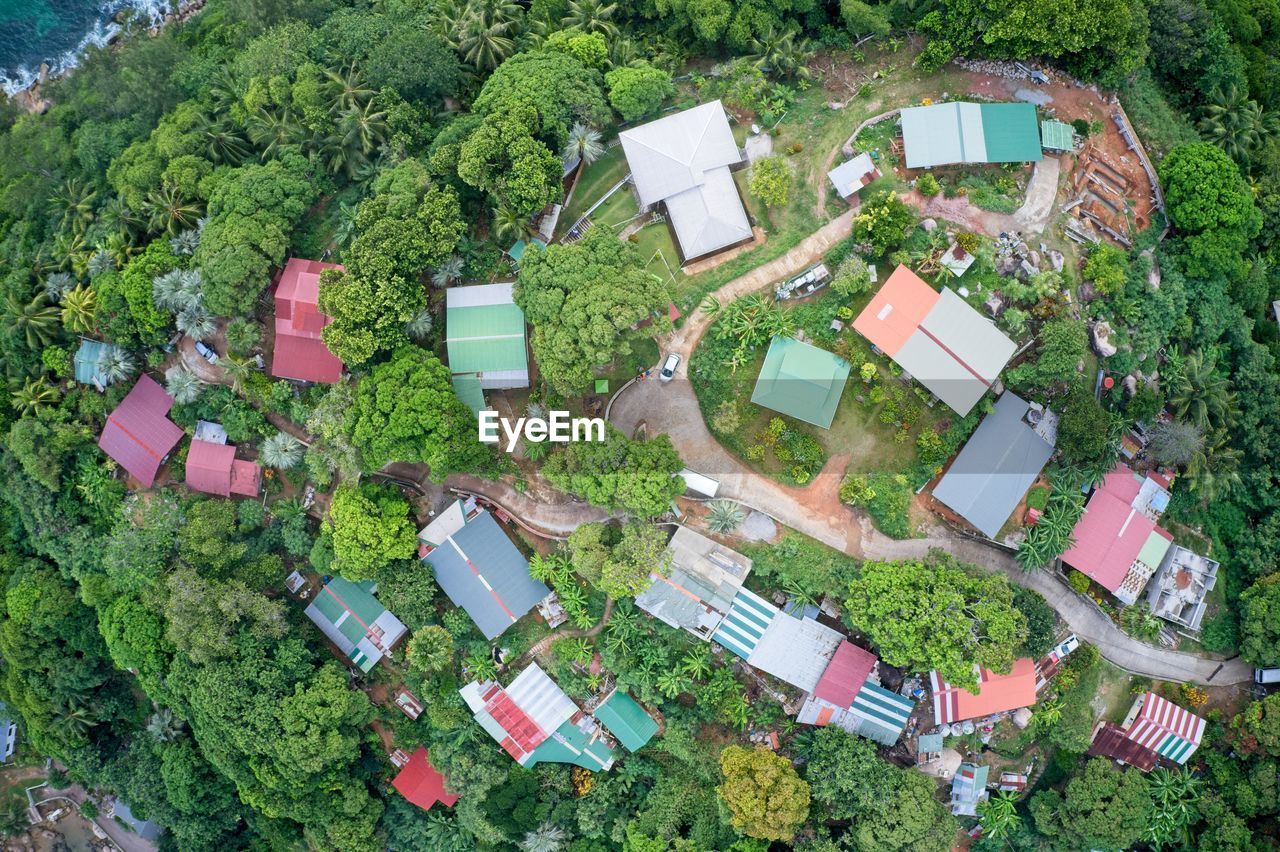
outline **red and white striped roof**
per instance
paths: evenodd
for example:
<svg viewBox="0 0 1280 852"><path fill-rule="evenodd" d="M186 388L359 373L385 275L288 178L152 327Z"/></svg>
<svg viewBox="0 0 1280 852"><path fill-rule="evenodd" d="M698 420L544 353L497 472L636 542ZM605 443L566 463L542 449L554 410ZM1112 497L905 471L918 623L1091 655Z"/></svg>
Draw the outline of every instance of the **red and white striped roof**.
<svg viewBox="0 0 1280 852"><path fill-rule="evenodd" d="M1201 742L1206 724L1204 719L1170 702L1151 692L1146 692L1142 698L1142 704L1138 714L1126 732L1128 738L1181 764ZM1177 738L1182 744L1175 744L1168 741L1170 736Z"/></svg>

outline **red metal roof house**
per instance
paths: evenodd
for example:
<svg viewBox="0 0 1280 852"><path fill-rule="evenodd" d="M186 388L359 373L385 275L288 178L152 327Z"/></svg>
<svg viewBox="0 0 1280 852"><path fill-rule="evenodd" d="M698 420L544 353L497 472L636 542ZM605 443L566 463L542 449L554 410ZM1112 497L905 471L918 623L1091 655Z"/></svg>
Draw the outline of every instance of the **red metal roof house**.
<svg viewBox="0 0 1280 852"><path fill-rule="evenodd" d="M460 796L445 791L445 777L429 762L427 750L419 745L392 781L392 786L408 801L425 810L430 810L435 803L439 802L452 808Z"/></svg>
<svg viewBox="0 0 1280 852"><path fill-rule="evenodd" d="M186 484L192 489L225 497L235 494L251 497L257 497L261 489L262 469L257 463L236 459L234 446L193 439L191 443L186 464Z"/></svg>
<svg viewBox="0 0 1280 852"><path fill-rule="evenodd" d="M319 277L324 270L344 268L339 265L291 257L279 275L275 292L275 340L271 371L274 377L321 383L334 383L342 376L343 363L328 350L321 337L321 330L333 320L318 310Z"/></svg>
<svg viewBox="0 0 1280 852"><path fill-rule="evenodd" d="M146 489L153 484L160 466L184 434L181 428L168 419L167 415L175 400L157 383L144 373L109 417L98 442L99 447L122 467Z"/></svg>
<svg viewBox="0 0 1280 852"><path fill-rule="evenodd" d="M1034 705L1036 701L1036 666L1029 657L1016 660L1009 674L1000 675L986 668L978 671L978 692L974 693L944 681L936 670L930 676L933 693L935 723L940 725L983 717Z"/></svg>

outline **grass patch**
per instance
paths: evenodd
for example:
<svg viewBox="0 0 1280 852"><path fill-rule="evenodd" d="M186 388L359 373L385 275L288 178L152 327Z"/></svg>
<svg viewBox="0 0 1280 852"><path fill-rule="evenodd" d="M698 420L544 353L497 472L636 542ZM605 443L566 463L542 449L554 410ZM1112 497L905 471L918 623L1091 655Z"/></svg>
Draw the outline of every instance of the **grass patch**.
<svg viewBox="0 0 1280 852"><path fill-rule="evenodd" d="M560 233L567 231L579 217L607 191L625 177L628 172L628 167L621 144L615 144L599 159L587 166L579 177L577 185L570 203L563 211L558 224Z"/></svg>

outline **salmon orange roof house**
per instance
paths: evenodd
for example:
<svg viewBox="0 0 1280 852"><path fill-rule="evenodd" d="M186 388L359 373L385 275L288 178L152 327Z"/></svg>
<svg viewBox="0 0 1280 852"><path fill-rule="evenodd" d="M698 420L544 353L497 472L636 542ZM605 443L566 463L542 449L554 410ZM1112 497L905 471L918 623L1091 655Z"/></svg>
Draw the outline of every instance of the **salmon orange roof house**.
<svg viewBox="0 0 1280 852"><path fill-rule="evenodd" d="M271 373L274 377L320 383L333 383L339 380L343 371L343 363L330 352L321 337L322 329L333 320L318 310L319 277L324 270L344 268L338 265L291 257L278 277L275 294L275 339Z"/></svg>
<svg viewBox="0 0 1280 852"><path fill-rule="evenodd" d="M933 695L935 724L940 725L979 718L1031 706L1036 703L1037 677L1035 664L1029 657L1016 660L1011 671L1003 676L988 669L979 669L978 674L979 681L976 693L948 683L935 670L930 676Z"/></svg>
<svg viewBox="0 0 1280 852"><path fill-rule="evenodd" d="M950 289L935 290L907 267L899 265L854 322L854 328L907 373L962 416L967 414L995 382L1016 349L1016 345L991 322Z"/></svg>
<svg viewBox="0 0 1280 852"><path fill-rule="evenodd" d="M146 489L153 484L160 466L185 433L166 416L174 403L174 399L156 382L147 375L142 375L117 407L109 416L98 443L99 447L122 467Z"/></svg>

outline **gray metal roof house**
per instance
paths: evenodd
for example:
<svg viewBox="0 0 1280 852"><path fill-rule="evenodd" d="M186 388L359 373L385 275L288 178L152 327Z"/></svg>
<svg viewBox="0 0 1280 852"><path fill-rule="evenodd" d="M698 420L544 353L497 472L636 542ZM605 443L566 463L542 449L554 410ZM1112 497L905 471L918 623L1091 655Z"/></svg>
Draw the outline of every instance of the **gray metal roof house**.
<svg viewBox="0 0 1280 852"><path fill-rule="evenodd" d="M666 555L670 563L669 576L653 571L650 586L635 597L639 608L674 628L687 630L702 639L709 640L727 614L752 567L750 559L686 527L678 527L668 545Z"/></svg>
<svg viewBox="0 0 1280 852"><path fill-rule="evenodd" d="M1056 441L1056 419L1052 412L1033 409L1031 405L1007 390L997 401L992 412L984 419L934 490L933 497L955 511L990 538L994 538L1050 458Z"/></svg>
<svg viewBox="0 0 1280 852"><path fill-rule="evenodd" d="M530 576L528 563L491 515L470 501L466 505L459 501L453 504L419 534L423 547L422 560L432 565L438 583L453 603L466 611L487 639L494 639L551 593L547 587Z"/></svg>
<svg viewBox="0 0 1280 852"><path fill-rule="evenodd" d="M621 132L619 136L642 208L662 203L682 258L686 262L750 240L753 233L730 169L745 160L734 138L720 100L699 105Z"/></svg>

